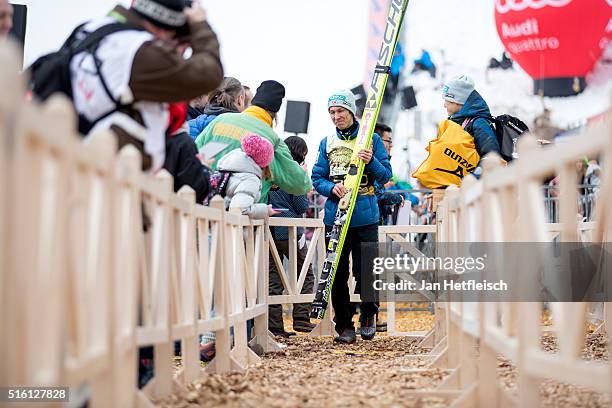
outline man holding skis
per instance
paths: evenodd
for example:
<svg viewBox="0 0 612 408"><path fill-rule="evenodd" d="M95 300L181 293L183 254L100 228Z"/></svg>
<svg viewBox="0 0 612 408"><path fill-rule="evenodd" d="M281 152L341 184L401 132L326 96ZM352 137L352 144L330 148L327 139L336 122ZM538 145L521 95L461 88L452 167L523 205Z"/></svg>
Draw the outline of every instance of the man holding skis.
<svg viewBox="0 0 612 408"><path fill-rule="evenodd" d="M357 282L356 291L360 291L363 278L362 273L371 273L372 267L363 268L362 262L361 243L378 241L379 210L375 193L374 182L384 185L391 177L392 169L382 140L376 132L373 136L371 149L359 151L358 155L365 163L365 168L354 210L350 222L338 264L331 295L335 316L336 330L339 335L334 341L351 344L357 340L352 318L356 311L354 305L351 305L348 285L349 269L349 254L352 254L353 274ZM336 128L335 134L323 139L320 144L318 157L312 172L312 179L315 190L328 198L325 205L326 242L334 224L339 201L348 192L342 183L347 172L360 126L355 116L356 110L355 96L349 91L340 91L329 97L328 110L330 117ZM376 332L375 316L378 309L378 303L363 301L360 308L361 339L368 340L373 338Z"/></svg>

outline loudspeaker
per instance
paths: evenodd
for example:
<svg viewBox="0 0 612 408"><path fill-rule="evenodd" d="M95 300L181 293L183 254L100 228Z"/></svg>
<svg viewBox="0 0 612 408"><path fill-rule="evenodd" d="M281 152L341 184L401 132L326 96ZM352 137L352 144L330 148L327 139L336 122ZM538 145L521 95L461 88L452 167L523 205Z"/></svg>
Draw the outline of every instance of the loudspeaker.
<svg viewBox="0 0 612 408"><path fill-rule="evenodd" d="M10 34L13 39L17 41L19 47L21 52L21 61L23 64L23 57L25 40L27 19L27 5L13 4L13 17L12 28Z"/></svg>
<svg viewBox="0 0 612 408"><path fill-rule="evenodd" d="M284 126L284 131L289 133L304 134L308 134L308 129L310 110L310 102L295 101L287 100L286 111Z"/></svg>
<svg viewBox="0 0 612 408"><path fill-rule="evenodd" d="M407 110L415 107L418 105L414 89L412 86L410 86L403 89L402 90L401 101L401 105L402 109Z"/></svg>

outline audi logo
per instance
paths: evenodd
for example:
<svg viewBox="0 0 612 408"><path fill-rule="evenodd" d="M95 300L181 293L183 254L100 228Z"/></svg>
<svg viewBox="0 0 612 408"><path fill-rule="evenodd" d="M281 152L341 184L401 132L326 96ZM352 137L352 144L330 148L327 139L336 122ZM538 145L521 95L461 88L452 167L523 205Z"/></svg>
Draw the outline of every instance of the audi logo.
<svg viewBox="0 0 612 408"><path fill-rule="evenodd" d="M522 11L528 8L536 9L540 9L548 6L553 7L563 7L569 4L573 0L496 0L495 5L497 12L501 14L504 14L510 11L516 11L514 12ZM609 4L612 3L612 0L607 0Z"/></svg>

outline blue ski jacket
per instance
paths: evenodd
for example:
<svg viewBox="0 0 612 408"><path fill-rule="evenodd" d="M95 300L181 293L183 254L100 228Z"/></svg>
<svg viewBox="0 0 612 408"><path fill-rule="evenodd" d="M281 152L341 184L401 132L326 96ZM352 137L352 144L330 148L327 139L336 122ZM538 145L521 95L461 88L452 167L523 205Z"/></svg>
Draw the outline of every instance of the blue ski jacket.
<svg viewBox="0 0 612 408"><path fill-rule="evenodd" d="M475 89L469 96L466 102L460 111L448 118L461 126L466 119L476 118L464 129L473 136L478 154L480 155L481 160L487 153L494 152L500 153L500 148L492 123L493 119L489 108L486 102Z"/></svg>
<svg viewBox="0 0 612 408"><path fill-rule="evenodd" d="M414 62L416 64L420 64L427 69L430 69L434 67L434 64L428 51L422 49L422 53L419 59L415 59Z"/></svg>
<svg viewBox="0 0 612 408"><path fill-rule="evenodd" d="M275 217L296 218L301 218L304 213L308 210L309 206L307 195L292 195L278 188L276 189L271 189L268 194L268 203L270 204L275 208L285 208L289 210L273 216ZM285 240L289 240L288 227L271 227L270 230L275 241ZM303 232L303 228L297 228L297 237L299 240Z"/></svg>
<svg viewBox="0 0 612 408"><path fill-rule="evenodd" d="M330 179L330 165L327 153L327 138L324 138L319 145L318 157L312 171L312 179L315 190L322 195L328 197L325 206L324 224L329 226L333 225L338 205L339 199L332 191L335 185ZM381 138L378 134L374 133L372 144L373 156L371 161L365 167L364 172L376 183L383 185L392 177L392 170L388 156ZM378 224L380 217L376 194L370 195L358 195L352 215L350 223L350 227L355 227ZM348 137L351 141L357 136L360 126ZM341 138L338 131L336 137Z"/></svg>

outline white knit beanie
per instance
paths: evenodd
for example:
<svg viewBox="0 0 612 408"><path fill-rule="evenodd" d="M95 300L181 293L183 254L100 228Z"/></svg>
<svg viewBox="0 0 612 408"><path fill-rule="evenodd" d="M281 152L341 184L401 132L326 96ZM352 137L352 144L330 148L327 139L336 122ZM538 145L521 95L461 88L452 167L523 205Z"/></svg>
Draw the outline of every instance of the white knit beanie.
<svg viewBox="0 0 612 408"><path fill-rule="evenodd" d="M356 100L355 96L351 91L347 90L341 90L331 95L328 100L328 111L330 107L338 106L349 110L355 117L357 108L356 105Z"/></svg>
<svg viewBox="0 0 612 408"><path fill-rule="evenodd" d="M467 100L470 94L474 91L475 85L474 80L470 77L466 75L458 75L449 80L442 88L443 98L448 101L463 105Z"/></svg>

